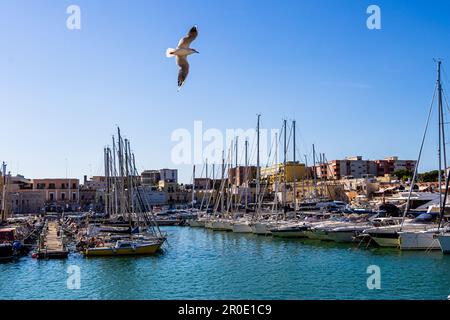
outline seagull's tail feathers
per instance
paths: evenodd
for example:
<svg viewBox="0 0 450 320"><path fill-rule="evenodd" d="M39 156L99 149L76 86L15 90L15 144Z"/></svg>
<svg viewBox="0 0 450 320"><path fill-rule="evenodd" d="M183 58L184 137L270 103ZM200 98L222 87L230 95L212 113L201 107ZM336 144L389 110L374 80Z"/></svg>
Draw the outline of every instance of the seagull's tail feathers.
<svg viewBox="0 0 450 320"><path fill-rule="evenodd" d="M166 57L169 58L175 56L174 54L175 50L176 49L170 48L169 47L166 51Z"/></svg>

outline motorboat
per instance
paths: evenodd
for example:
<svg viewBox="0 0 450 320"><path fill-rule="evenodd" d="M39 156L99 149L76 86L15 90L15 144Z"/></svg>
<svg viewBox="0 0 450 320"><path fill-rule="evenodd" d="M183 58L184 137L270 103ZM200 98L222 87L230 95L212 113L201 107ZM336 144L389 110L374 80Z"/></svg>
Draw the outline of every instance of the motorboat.
<svg viewBox="0 0 450 320"><path fill-rule="evenodd" d="M399 232L412 232L423 231L437 227L437 225L431 223L434 219L431 214L423 214L416 217L418 218L405 220L402 226L402 218L377 218L380 225L367 229L362 232L365 234L369 234L372 240L378 245L382 247L399 247L400 245ZM375 219L374 223L378 221Z"/></svg>
<svg viewBox="0 0 450 320"><path fill-rule="evenodd" d="M290 238L302 238L306 237L305 232L310 229L310 224L306 222L288 222L277 227L271 228L270 231L271 232L273 236L277 237Z"/></svg>
<svg viewBox="0 0 450 320"><path fill-rule="evenodd" d="M87 248L82 251L83 255L88 256L109 256L132 255L141 255L152 254L158 251L161 247L164 241L162 240L156 239L154 240L119 240L114 243L110 244L102 244L98 246L91 248Z"/></svg>
<svg viewBox="0 0 450 320"><path fill-rule="evenodd" d="M328 230L328 239L332 241L345 243L350 242L354 242L357 236L372 225L365 223L358 223L354 224L350 223L350 224L343 226L336 227Z"/></svg>

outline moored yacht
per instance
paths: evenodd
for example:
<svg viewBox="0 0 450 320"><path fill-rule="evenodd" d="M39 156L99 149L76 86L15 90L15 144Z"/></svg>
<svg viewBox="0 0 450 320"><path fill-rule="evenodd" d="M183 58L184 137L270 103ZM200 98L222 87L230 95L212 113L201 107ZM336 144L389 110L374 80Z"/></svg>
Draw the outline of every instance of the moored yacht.
<svg viewBox="0 0 450 320"><path fill-rule="evenodd" d="M366 229L370 227L371 225L367 223L358 223L356 224L351 224L344 226L340 226L332 229L328 231L328 235L327 235L329 240L337 242L354 242L356 237L360 234Z"/></svg>
<svg viewBox="0 0 450 320"><path fill-rule="evenodd" d="M288 222L286 223L274 228L271 228L270 230L273 236L277 237L292 238L302 238L306 237L305 232L309 229L310 225L309 223L303 222Z"/></svg>
<svg viewBox="0 0 450 320"><path fill-rule="evenodd" d="M245 219L241 219L234 221L232 224L232 231L235 233L252 233L252 229L250 221L249 221Z"/></svg>
<svg viewBox="0 0 450 320"><path fill-rule="evenodd" d="M450 254L450 233L448 232L445 232L438 234L437 237L441 251L445 254Z"/></svg>
<svg viewBox="0 0 450 320"><path fill-rule="evenodd" d="M343 225L343 223L339 221L327 221L325 222L318 222L313 224L305 234L307 238L314 240L331 241L332 239L328 237L329 230L333 230L332 229Z"/></svg>
<svg viewBox="0 0 450 320"><path fill-rule="evenodd" d="M420 214L417 218L404 221L403 226L401 223L402 218L386 218L383 221L384 226L375 227L367 229L362 233L368 234L379 246L386 247L400 247L400 236L403 234L404 239L408 239L403 241L405 248L409 247L412 241L417 241L411 239L414 233L428 230L438 227L433 222L434 219L432 215L428 214ZM425 239L428 236L424 235ZM419 235L423 238L422 234Z"/></svg>
<svg viewBox="0 0 450 320"><path fill-rule="evenodd" d="M427 230L411 231L403 231L399 232L399 245L401 250L439 250L440 246L438 238L438 230L437 225Z"/></svg>
<svg viewBox="0 0 450 320"><path fill-rule="evenodd" d="M370 239L374 241L378 246L385 247L398 247L399 243L398 238L398 232L401 228L401 218L379 218L373 221L374 226L363 231L362 233L370 236Z"/></svg>
<svg viewBox="0 0 450 320"><path fill-rule="evenodd" d="M188 225L191 227L205 227L205 224L207 219L202 217L200 217L196 219L189 219L188 221Z"/></svg>
<svg viewBox="0 0 450 320"><path fill-rule="evenodd" d="M276 223L277 222L261 221L255 221L257 222L252 222L250 225L252 229L252 233L259 235L270 235L271 233L270 229L274 227Z"/></svg>

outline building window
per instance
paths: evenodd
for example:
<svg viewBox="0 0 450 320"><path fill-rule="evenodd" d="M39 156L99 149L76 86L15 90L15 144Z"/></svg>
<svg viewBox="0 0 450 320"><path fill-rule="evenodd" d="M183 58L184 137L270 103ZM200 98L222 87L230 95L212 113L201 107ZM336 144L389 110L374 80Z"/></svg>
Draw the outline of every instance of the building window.
<svg viewBox="0 0 450 320"><path fill-rule="evenodd" d="M50 183L49 185L49 189L56 189L56 188L54 183Z"/></svg>
<svg viewBox="0 0 450 320"><path fill-rule="evenodd" d="M72 185L72 189L77 189L77 187L76 183L73 183Z"/></svg>
<svg viewBox="0 0 450 320"><path fill-rule="evenodd" d="M54 194L52 193L49 194L50 201L53 201L54 199Z"/></svg>
<svg viewBox="0 0 450 320"><path fill-rule="evenodd" d="M76 194L77 193L73 193L72 196L72 200L75 201L76 201L76 197L77 199Z"/></svg>
<svg viewBox="0 0 450 320"><path fill-rule="evenodd" d="M64 202L65 198L65 193L61 193L61 200L63 200Z"/></svg>

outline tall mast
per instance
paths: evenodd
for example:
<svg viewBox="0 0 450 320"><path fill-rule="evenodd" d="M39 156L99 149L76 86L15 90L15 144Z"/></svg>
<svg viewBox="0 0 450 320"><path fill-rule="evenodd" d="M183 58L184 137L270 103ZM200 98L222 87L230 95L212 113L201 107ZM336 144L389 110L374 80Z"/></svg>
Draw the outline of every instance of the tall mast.
<svg viewBox="0 0 450 320"><path fill-rule="evenodd" d="M233 143L231 143L230 146L229 150L229 154L227 158L227 167L228 169L226 170L227 174L227 198L226 211L227 213L230 212L230 208L232 203L232 184L230 180L230 172L232 168L233 162Z"/></svg>
<svg viewBox="0 0 450 320"><path fill-rule="evenodd" d="M208 178L208 160L206 157L205 162L205 177Z"/></svg>
<svg viewBox="0 0 450 320"><path fill-rule="evenodd" d="M258 114L257 117L257 165L256 178L257 182L256 191L256 200L255 204L259 204L260 184L260 116L262 115Z"/></svg>
<svg viewBox="0 0 450 320"><path fill-rule="evenodd" d="M307 191L305 190L303 190L303 199L305 199L306 198L306 194L309 194L310 192L310 179L308 163L307 156L308 155L304 154L305 164L306 171L305 173L307 181Z"/></svg>
<svg viewBox="0 0 450 320"><path fill-rule="evenodd" d="M286 208L286 203L287 189L286 191L287 185L286 187L287 181L286 165L287 157L287 121L285 120L283 121L284 139L284 151L283 170L284 177L283 192L283 205L284 211Z"/></svg>
<svg viewBox="0 0 450 320"><path fill-rule="evenodd" d="M4 162L2 162L2 169L3 187L2 194L1 213L1 219L0 221L2 222L6 220L6 211L7 205L6 194L8 190L7 189L7 182L6 163Z"/></svg>
<svg viewBox="0 0 450 320"><path fill-rule="evenodd" d="M208 199L207 210L209 209L209 205L211 197L214 199L215 185L215 164L213 161L212 166L212 189L208 191L211 193L209 198Z"/></svg>
<svg viewBox="0 0 450 320"><path fill-rule="evenodd" d="M297 196L296 191L296 121L294 120L292 124L293 124L293 167L294 172L293 173L294 181L293 190L294 194L293 195L294 207L294 211L296 210L297 206L296 200Z"/></svg>
<svg viewBox="0 0 450 320"><path fill-rule="evenodd" d="M249 174L248 169L249 171L248 165L249 167L248 160L248 141L246 138L245 143L245 181L246 185L245 192L245 208L247 211L248 205L248 198L249 178Z"/></svg>
<svg viewBox="0 0 450 320"><path fill-rule="evenodd" d="M110 216L114 211L114 199L113 188L113 184L114 170L112 157L113 157L111 150L111 148L108 148L109 168L109 214Z"/></svg>
<svg viewBox="0 0 450 320"><path fill-rule="evenodd" d="M194 208L195 196L195 163L193 166L193 178L192 182L193 180L192 189L192 209Z"/></svg>
<svg viewBox="0 0 450 320"><path fill-rule="evenodd" d="M274 192L275 190L275 211L278 211L278 199L279 183L279 179L275 182L275 187L276 185ZM275 163L277 166L278 169L278 132L275 132Z"/></svg>
<svg viewBox="0 0 450 320"><path fill-rule="evenodd" d="M129 222L130 227L132 227L132 223L131 202L131 195L130 197L131 186L130 177L129 166L128 141L127 139L124 140L125 148L125 164L126 184L126 192L125 196L127 199L126 203L127 203L128 220Z"/></svg>
<svg viewBox="0 0 450 320"><path fill-rule="evenodd" d="M108 203L109 195L109 170L108 166L109 166L108 160L109 161L108 157L107 148L104 148L104 167L106 183L105 203L104 205L105 207L105 214L107 215L109 214L109 210L108 206L109 202Z"/></svg>
<svg viewBox="0 0 450 320"><path fill-rule="evenodd" d="M119 165L120 185L120 208L121 214L124 214L125 208L125 194L124 174L123 153L123 143L122 138L120 133L120 129L119 127L117 128L118 134L118 157Z"/></svg>
<svg viewBox="0 0 450 320"><path fill-rule="evenodd" d="M127 140L128 146L128 161L127 166L129 166L129 183L128 187L130 199L131 209L133 213L135 211L134 198L134 178L135 174L133 170L133 164L132 166L133 161L130 142L131 141Z"/></svg>
<svg viewBox="0 0 450 320"><path fill-rule="evenodd" d="M240 181L240 175L239 162L238 153L239 155L238 148L238 144L239 136L236 136L235 145L235 153L236 169L235 174L236 180L234 192L234 200L235 210L237 210L238 206L238 201L239 201L238 197L239 193L238 190L239 190L237 178L238 179L239 176L239 183Z"/></svg>
<svg viewBox="0 0 450 320"><path fill-rule="evenodd" d="M113 179L114 199L114 214L117 215L118 211L118 197L117 190L118 192L117 177L116 157L116 147L115 138L113 134L112 139L112 145L113 149L112 149L113 169Z"/></svg>
<svg viewBox="0 0 450 320"><path fill-rule="evenodd" d="M315 150L315 146L314 144L312 145L313 151L313 175L314 183L314 187L315 189L317 185L316 170L316 163L315 154L316 156Z"/></svg>
<svg viewBox="0 0 450 320"><path fill-rule="evenodd" d="M443 141L444 128L443 127L443 118L442 101L442 97L441 74L441 61L438 61L438 74L437 78L438 94L438 107L439 127L438 125L439 131L439 135L438 158L439 166L438 170L439 174L438 176L439 180L439 208L441 212L443 206L442 201L442 150L441 148L444 143L445 146L445 141Z"/></svg>
<svg viewBox="0 0 450 320"><path fill-rule="evenodd" d="M222 185L224 187L225 185L225 180L224 182L225 176L225 166L224 149L222 152L222 175L221 173ZM221 213L225 212L224 211L224 198L225 194L223 189L225 188L222 188L221 189Z"/></svg>
<svg viewBox="0 0 450 320"><path fill-rule="evenodd" d="M236 136L235 145L235 153L236 169L238 166L238 138L240 137Z"/></svg>

